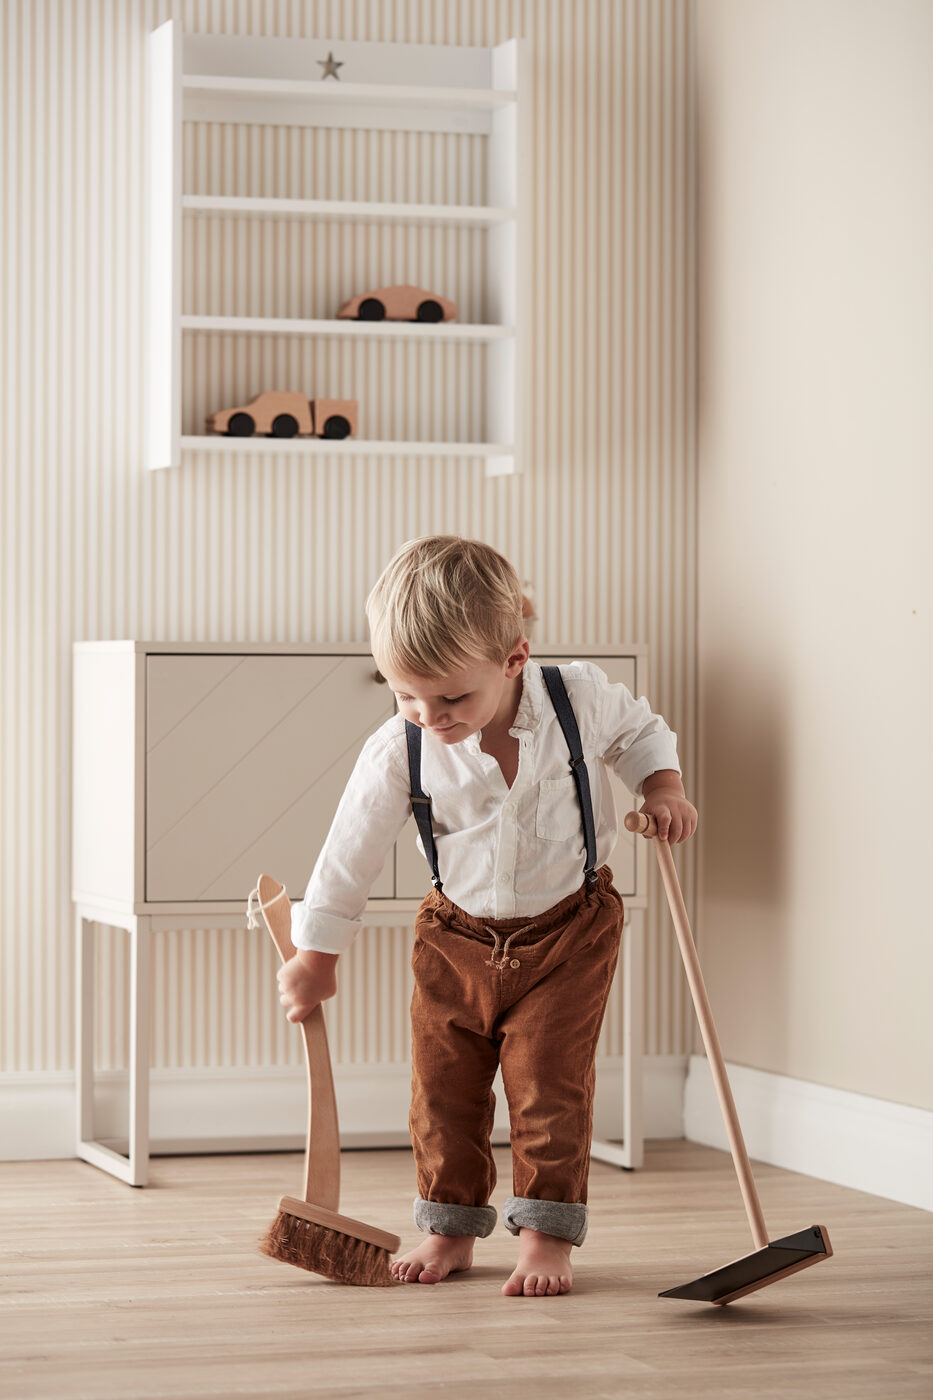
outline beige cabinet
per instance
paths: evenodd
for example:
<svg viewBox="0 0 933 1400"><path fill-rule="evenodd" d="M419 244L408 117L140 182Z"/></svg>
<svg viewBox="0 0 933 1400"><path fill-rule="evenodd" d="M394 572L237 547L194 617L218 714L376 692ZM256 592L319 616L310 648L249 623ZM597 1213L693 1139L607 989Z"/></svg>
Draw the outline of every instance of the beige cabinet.
<svg viewBox="0 0 933 1400"><path fill-rule="evenodd" d="M142 913L241 914L259 871L274 871L296 898L303 892L348 777L365 740L393 714L394 700L362 645L305 648L294 646L104 642L76 644L74 655L73 891L75 900ZM430 888L426 863L416 846L414 822L405 828L370 893L371 909L412 906ZM619 651L540 647L533 654L542 664L587 658L639 695L646 689L645 656L637 647ZM611 861L617 886L630 905L643 902L643 844L622 830ZM611 778L620 820L633 803L622 783Z"/></svg>
<svg viewBox="0 0 933 1400"><path fill-rule="evenodd" d="M150 937L167 930L225 928L243 924L247 895L264 869L282 879L296 898L301 896L363 742L393 714L394 701L364 645L294 646L120 642L75 644L73 692L73 888L77 942L77 1155L135 1186L146 1183L149 1152ZM98 1138L95 1125L94 1022L95 931L99 924L125 930L130 939L129 1129L126 1147ZM624 943L623 991L625 1034L624 1145L594 1142L593 1154L623 1167L641 1162L641 990L643 983L643 941L640 922L633 922ZM370 893L366 919L380 926L406 920L429 888L428 866L416 847L414 822L407 824ZM534 655L541 663L591 659L637 694L647 691L646 658L640 647L595 650L536 646ZM610 863L629 912L645 907L646 845L622 830ZM633 802L628 792L612 780L620 819ZM227 1144L228 1151L256 1146L251 1138Z"/></svg>

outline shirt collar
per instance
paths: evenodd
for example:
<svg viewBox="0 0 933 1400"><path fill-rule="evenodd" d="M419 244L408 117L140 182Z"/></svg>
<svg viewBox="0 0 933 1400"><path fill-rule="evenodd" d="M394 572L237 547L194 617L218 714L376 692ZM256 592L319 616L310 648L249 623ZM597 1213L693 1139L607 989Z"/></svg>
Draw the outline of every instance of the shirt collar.
<svg viewBox="0 0 933 1400"><path fill-rule="evenodd" d="M529 658L524 667L522 673L522 692L518 709L512 726L509 731L511 736L518 737L522 732L535 730L540 722L544 700L544 686L540 665ZM463 741L464 747L474 754L480 752L481 735L475 732Z"/></svg>
<svg viewBox="0 0 933 1400"><path fill-rule="evenodd" d="M540 665L529 658L524 667L522 673L523 682L521 698L513 725L509 732L512 736L517 737L520 731L534 731L540 722L543 706L544 686Z"/></svg>

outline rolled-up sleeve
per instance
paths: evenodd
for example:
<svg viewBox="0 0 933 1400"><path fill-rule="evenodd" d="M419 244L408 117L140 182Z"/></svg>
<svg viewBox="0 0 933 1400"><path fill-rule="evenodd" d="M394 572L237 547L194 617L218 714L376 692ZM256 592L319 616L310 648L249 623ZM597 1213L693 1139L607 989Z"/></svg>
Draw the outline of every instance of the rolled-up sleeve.
<svg viewBox="0 0 933 1400"><path fill-rule="evenodd" d="M412 810L403 735L394 723L377 732L364 745L340 801L330 829L311 874L303 900L292 906L291 940L296 948L339 954L346 950L357 936L369 891Z"/></svg>
<svg viewBox="0 0 933 1400"><path fill-rule="evenodd" d="M644 696L637 700L624 684L610 682L603 671L590 663L582 663L581 668L591 675L596 686L599 702L599 714L597 746L601 756L632 793L640 795L645 781L652 773L662 770L682 772L677 753L677 737L661 716L653 712Z"/></svg>

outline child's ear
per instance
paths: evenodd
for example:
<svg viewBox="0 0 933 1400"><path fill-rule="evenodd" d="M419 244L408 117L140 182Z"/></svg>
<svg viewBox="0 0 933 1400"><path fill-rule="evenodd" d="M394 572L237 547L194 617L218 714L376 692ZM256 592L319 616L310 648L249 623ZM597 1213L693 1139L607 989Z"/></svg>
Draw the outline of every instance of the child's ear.
<svg viewBox="0 0 933 1400"><path fill-rule="evenodd" d="M510 679L518 676L529 658L530 648L528 641L523 635L516 644L509 656L506 665L506 677Z"/></svg>

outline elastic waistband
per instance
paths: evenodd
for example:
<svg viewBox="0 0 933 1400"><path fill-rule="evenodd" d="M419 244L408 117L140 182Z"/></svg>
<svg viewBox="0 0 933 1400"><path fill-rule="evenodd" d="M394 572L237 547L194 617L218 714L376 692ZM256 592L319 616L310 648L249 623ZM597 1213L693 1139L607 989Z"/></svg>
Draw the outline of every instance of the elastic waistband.
<svg viewBox="0 0 933 1400"><path fill-rule="evenodd" d="M488 940L488 931L495 930L504 935L527 930L533 939L551 931L567 921L587 901L604 895L612 890L613 873L610 867L604 865L598 869L596 883L590 887L584 884L576 891L548 909L531 918L527 916L504 919L479 918L468 915L441 892L433 891L424 899L422 909L435 910L443 921L449 923L460 931Z"/></svg>

